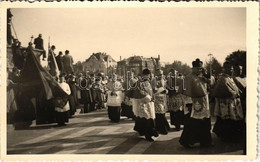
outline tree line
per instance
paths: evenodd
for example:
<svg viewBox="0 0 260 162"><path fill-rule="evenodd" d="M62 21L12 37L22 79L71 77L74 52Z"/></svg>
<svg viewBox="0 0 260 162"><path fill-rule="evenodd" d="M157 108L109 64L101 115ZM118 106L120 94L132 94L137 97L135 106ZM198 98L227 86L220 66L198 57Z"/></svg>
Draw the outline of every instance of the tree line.
<svg viewBox="0 0 260 162"><path fill-rule="evenodd" d="M246 51L241 50L237 50L229 54L225 59L225 61L229 61L233 66L241 66L243 67L242 72L243 75L246 76ZM175 60L173 63L165 65L165 67L162 67L164 74L168 74L170 70L172 68L176 70L183 75L188 75L191 71L191 67L185 63ZM212 74L215 76L217 76L222 73L222 64L215 58L217 57L212 57L212 59L204 63L204 67L209 73L210 69L211 67L212 69ZM74 69L77 71L83 71L82 61L78 61L75 65L74 63Z"/></svg>

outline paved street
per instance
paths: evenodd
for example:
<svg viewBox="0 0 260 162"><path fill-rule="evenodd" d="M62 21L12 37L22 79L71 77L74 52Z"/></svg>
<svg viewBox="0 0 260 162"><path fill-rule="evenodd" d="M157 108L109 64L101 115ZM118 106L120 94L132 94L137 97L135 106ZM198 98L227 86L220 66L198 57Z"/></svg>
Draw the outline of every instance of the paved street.
<svg viewBox="0 0 260 162"><path fill-rule="evenodd" d="M73 118L72 118L66 127L57 127L55 124L38 126L32 125L30 129L24 130L14 130L11 125L8 125L7 138L8 154L224 154L241 155L243 152L241 143L224 143L216 137L214 133L212 133L213 142L216 147L201 149L199 146L192 149L186 149L180 145L178 141L182 131L176 132L173 125L168 135L161 135L155 139L155 142L149 142L144 139L144 137L140 137L133 129L134 124L133 120L122 117L119 123L114 123L109 121L107 115L107 109L86 114L78 114ZM169 121L169 113L166 114Z"/></svg>

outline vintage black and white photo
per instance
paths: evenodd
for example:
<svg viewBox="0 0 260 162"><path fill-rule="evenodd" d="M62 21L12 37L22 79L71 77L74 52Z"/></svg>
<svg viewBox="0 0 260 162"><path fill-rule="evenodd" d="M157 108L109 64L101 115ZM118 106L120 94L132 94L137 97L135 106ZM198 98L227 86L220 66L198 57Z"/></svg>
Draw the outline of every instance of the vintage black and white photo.
<svg viewBox="0 0 260 162"><path fill-rule="evenodd" d="M6 75L6 104L5 109L6 121L6 155L40 155L44 154L53 155L63 154L84 155L98 154L141 155L224 155L247 156L249 144L249 118L253 119L252 112L256 112L257 106L256 98L251 95L256 93L256 81L251 82L248 78L256 75L257 70L250 66L257 66L257 53L253 53L250 46L248 37L250 26L248 16L250 9L245 6L238 7L137 7L84 7L80 8L72 7L6 7L6 15ZM254 93L247 93L252 89Z"/></svg>

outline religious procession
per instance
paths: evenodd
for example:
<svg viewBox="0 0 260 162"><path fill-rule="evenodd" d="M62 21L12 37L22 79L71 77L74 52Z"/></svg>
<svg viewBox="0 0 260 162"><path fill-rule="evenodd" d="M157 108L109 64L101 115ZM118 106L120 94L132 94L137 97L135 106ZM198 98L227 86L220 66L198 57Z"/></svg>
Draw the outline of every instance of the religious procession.
<svg viewBox="0 0 260 162"><path fill-rule="evenodd" d="M22 47L18 39L13 37L11 31L11 11L9 10L7 37L8 46L7 51L8 56L7 79L7 123L12 125L16 131L29 129L34 121L38 125L56 125L60 128L70 127L70 121L83 114L92 114L100 112L104 112L109 122L107 123L119 124L127 119L132 126L131 129L138 133L136 137L141 136L148 142L154 142L159 136L169 136L170 131L181 132L178 139L179 145L186 149L192 149L197 144L202 148L214 148L215 143L211 140L214 133L221 141L238 143L243 141L243 154L246 150L246 76L243 72L245 67L233 63L229 61L224 61L222 72L217 75L212 70L208 71L205 67L205 63L195 56L192 62L191 72L187 75L180 72L175 68L170 68L167 72L160 66L154 66L152 69L147 63L138 70L133 69L116 69L109 73L106 71L85 71L76 70L74 61L68 49L56 51L56 46L49 43L48 49L46 51L41 34L36 38L32 37L27 47ZM44 66L43 62L48 62Z"/></svg>

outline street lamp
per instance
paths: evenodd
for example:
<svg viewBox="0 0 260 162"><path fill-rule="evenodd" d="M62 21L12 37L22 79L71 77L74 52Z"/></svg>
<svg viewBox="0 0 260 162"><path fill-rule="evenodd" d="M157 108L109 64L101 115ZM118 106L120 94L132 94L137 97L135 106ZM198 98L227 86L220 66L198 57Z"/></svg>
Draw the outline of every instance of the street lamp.
<svg viewBox="0 0 260 162"><path fill-rule="evenodd" d="M31 39L30 43L31 42L32 43L34 36L33 35L30 37Z"/></svg>
<svg viewBox="0 0 260 162"><path fill-rule="evenodd" d="M210 58L210 76L212 76L212 56L213 56L210 52L208 55Z"/></svg>

